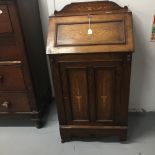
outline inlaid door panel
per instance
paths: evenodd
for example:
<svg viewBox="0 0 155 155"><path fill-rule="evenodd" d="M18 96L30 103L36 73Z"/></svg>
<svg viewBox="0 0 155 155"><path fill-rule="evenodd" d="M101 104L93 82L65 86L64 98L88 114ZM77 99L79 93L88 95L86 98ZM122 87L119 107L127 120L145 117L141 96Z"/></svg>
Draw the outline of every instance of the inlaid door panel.
<svg viewBox="0 0 155 155"><path fill-rule="evenodd" d="M115 91L115 67L100 67L95 69L95 73L96 91L96 120L99 121L107 120L112 121L114 117L114 111Z"/></svg>
<svg viewBox="0 0 155 155"><path fill-rule="evenodd" d="M115 62L113 64L109 64L111 63L105 65L104 63L98 67L99 66L94 66L94 75L95 95L95 113L95 119L94 119L96 123L108 125L112 125L116 123L117 123L117 118L120 114L121 109L119 108L122 103L121 102L121 82L123 75L123 69L119 63Z"/></svg>
<svg viewBox="0 0 155 155"><path fill-rule="evenodd" d="M68 73L69 88L70 94L71 104L72 110L73 120L88 120L89 116L88 115L88 109L87 92L87 75L85 69L81 69L77 68L78 69L73 68L75 69L68 69L67 73Z"/></svg>
<svg viewBox="0 0 155 155"><path fill-rule="evenodd" d="M83 66L75 66L71 67L67 66L66 67L62 67L63 77L62 75L63 88L64 100L66 113L67 115L67 119L68 123L73 124L82 122L84 123L89 122L89 115L88 96L88 85L87 72L87 68Z"/></svg>

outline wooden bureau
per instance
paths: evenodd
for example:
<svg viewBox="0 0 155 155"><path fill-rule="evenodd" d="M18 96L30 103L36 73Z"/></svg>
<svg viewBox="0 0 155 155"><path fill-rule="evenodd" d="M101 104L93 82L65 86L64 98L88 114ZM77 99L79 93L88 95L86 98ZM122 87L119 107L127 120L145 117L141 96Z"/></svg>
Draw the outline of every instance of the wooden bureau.
<svg viewBox="0 0 155 155"><path fill-rule="evenodd" d="M104 2L73 3L65 7L59 12L55 12L55 15L50 17L49 22L49 28L47 50L47 54L49 55L55 90L56 101L57 105L60 127L60 133L63 142L72 138L78 138L110 136L119 136L121 140L125 140L127 135L128 117L128 112L129 92L130 82L131 62L132 54L134 50L133 41L132 18L132 13L128 11L128 7L119 7L116 3L109 1L102 1Z"/></svg>
<svg viewBox="0 0 155 155"><path fill-rule="evenodd" d="M0 116L27 115L29 115L39 129L42 125L41 118L43 111L48 103L51 101L51 92L48 71L47 62L44 45L39 14L39 9L37 0L0 0Z"/></svg>

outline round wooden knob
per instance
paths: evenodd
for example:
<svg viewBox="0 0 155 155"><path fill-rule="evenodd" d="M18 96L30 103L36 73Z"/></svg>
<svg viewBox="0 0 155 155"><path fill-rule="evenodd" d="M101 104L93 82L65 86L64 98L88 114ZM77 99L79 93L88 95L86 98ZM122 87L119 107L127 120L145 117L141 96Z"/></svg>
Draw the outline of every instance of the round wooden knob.
<svg viewBox="0 0 155 155"><path fill-rule="evenodd" d="M0 14L4 13L2 12L4 11L0 10Z"/></svg>
<svg viewBox="0 0 155 155"><path fill-rule="evenodd" d="M1 105L3 106L1 107L8 109L9 105L9 102L8 101L4 101Z"/></svg>

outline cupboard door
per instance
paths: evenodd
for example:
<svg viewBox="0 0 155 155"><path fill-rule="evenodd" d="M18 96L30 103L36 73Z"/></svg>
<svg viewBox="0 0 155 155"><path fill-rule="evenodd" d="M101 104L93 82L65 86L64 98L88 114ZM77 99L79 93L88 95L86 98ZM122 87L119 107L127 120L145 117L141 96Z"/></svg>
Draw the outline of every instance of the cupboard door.
<svg viewBox="0 0 155 155"><path fill-rule="evenodd" d="M76 124L81 123L85 124L89 122L89 117L88 92L88 83L87 70L86 66L76 65L75 66L71 65L73 67L67 66L61 68L62 74L61 78L63 87L63 91L64 101L68 124Z"/></svg>
<svg viewBox="0 0 155 155"><path fill-rule="evenodd" d="M117 123L117 118L119 114L120 109L119 109L121 102L121 84L123 72L121 65L115 63L113 64L107 64L105 65L103 64L99 66L94 66L94 76L95 98L94 113L95 115L94 122L99 124L108 125L113 125Z"/></svg>
<svg viewBox="0 0 155 155"><path fill-rule="evenodd" d="M108 120L109 121L113 121L114 117L114 106L115 88L115 68L113 67L100 67L95 69L95 74L96 92L96 121L100 121L99 122Z"/></svg>
<svg viewBox="0 0 155 155"><path fill-rule="evenodd" d="M68 124L99 125L113 125L117 124L122 116L122 111L125 109L122 109L126 103L122 103L121 98L122 89L123 73L124 71L122 65L122 61L109 62L105 61L100 62L98 61L90 62L83 62L77 63L75 62L61 63L61 76L63 99L65 110L67 122Z"/></svg>

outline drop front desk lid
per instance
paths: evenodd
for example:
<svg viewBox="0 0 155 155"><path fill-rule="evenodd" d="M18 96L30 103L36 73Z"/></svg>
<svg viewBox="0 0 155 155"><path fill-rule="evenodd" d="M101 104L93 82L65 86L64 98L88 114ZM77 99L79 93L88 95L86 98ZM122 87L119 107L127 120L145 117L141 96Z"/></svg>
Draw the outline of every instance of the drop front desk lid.
<svg viewBox="0 0 155 155"><path fill-rule="evenodd" d="M48 36L47 45L47 54L53 54L74 53L89 53L112 52L134 52L133 39L132 14L131 12L129 12L127 7L119 7L116 3L108 1L102 1L104 2L74 3L68 5L63 9L59 12L55 12L55 15L50 17L49 20Z"/></svg>

